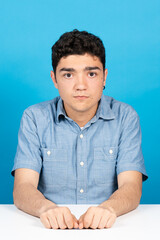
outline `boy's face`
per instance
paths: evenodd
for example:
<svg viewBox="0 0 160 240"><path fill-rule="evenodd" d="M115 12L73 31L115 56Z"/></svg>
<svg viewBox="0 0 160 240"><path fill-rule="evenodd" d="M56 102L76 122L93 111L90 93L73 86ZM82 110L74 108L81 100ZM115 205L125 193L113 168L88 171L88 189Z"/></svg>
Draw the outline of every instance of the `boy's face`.
<svg viewBox="0 0 160 240"><path fill-rule="evenodd" d="M98 104L99 100L100 100L105 83L107 75L107 69L103 72L103 66L99 58L86 53L87 54L81 55L70 55L66 57L61 58L57 66L56 71L56 79L53 71L51 71L51 77L55 86L59 91L59 93L64 103L65 110L68 116L75 114L88 114L94 110L96 111Z"/></svg>

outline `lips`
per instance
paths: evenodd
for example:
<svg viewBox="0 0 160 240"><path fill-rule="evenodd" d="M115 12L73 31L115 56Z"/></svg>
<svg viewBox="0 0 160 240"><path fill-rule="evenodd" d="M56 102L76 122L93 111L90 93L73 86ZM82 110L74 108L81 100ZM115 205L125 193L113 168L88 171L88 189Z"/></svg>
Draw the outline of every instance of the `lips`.
<svg viewBox="0 0 160 240"><path fill-rule="evenodd" d="M74 98L79 99L87 99L89 97L87 96L74 96Z"/></svg>

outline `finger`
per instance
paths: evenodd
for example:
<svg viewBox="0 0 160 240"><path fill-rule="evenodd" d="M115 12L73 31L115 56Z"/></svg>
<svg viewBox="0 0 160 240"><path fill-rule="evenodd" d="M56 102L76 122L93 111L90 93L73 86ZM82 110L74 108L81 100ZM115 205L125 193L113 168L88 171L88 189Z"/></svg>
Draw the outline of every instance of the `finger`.
<svg viewBox="0 0 160 240"><path fill-rule="evenodd" d="M66 229L67 227L64 221L64 218L62 213L60 212L58 212L56 216L58 225L60 229Z"/></svg>
<svg viewBox="0 0 160 240"><path fill-rule="evenodd" d="M58 229L59 226L58 225L56 217L54 216L49 215L48 218L49 221L52 229Z"/></svg>
<svg viewBox="0 0 160 240"><path fill-rule="evenodd" d="M102 215L100 214L95 214L93 217L92 222L90 226L92 229L96 229L97 228L102 217Z"/></svg>
<svg viewBox="0 0 160 240"><path fill-rule="evenodd" d="M65 225L70 229L74 228L73 227L73 223L74 223L73 217L69 209L67 211L63 213Z"/></svg>
<svg viewBox="0 0 160 240"><path fill-rule="evenodd" d="M74 215L72 214L74 225L74 226L72 227L77 228L79 227L78 222L78 221Z"/></svg>
<svg viewBox="0 0 160 240"><path fill-rule="evenodd" d="M77 229L78 227L79 229L79 226L77 222L74 222L73 228Z"/></svg>
<svg viewBox="0 0 160 240"><path fill-rule="evenodd" d="M83 224L85 228L89 228L92 222L93 217L94 215L93 211L87 211L85 215L84 214Z"/></svg>
<svg viewBox="0 0 160 240"><path fill-rule="evenodd" d="M75 222L76 221L78 224L78 221L76 217L74 217L76 216L72 214L72 216Z"/></svg>
<svg viewBox="0 0 160 240"><path fill-rule="evenodd" d="M51 229L52 228L49 220L47 217L40 217L40 219L45 228Z"/></svg>
<svg viewBox="0 0 160 240"><path fill-rule="evenodd" d="M79 223L82 222L83 216L82 214L78 220Z"/></svg>
<svg viewBox="0 0 160 240"><path fill-rule="evenodd" d="M105 227L107 228L111 228L114 223L116 219L114 216L111 216L108 220Z"/></svg>
<svg viewBox="0 0 160 240"><path fill-rule="evenodd" d="M83 220L84 214L82 215L81 216L78 221L79 227L79 229L82 229L84 227L83 222Z"/></svg>
<svg viewBox="0 0 160 240"><path fill-rule="evenodd" d="M107 223L109 218L108 214L103 214L103 215L99 223L98 228L101 229L105 228L105 227Z"/></svg>
<svg viewBox="0 0 160 240"><path fill-rule="evenodd" d="M80 224L79 222L79 229L83 229L84 227L84 225L82 221Z"/></svg>

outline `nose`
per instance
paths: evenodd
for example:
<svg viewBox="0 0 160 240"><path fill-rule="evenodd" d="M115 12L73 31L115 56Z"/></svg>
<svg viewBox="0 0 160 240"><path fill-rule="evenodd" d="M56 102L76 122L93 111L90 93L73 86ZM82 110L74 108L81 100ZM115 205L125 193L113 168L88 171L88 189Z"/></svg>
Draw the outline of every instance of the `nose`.
<svg viewBox="0 0 160 240"><path fill-rule="evenodd" d="M84 74L78 74L76 78L75 87L76 90L86 90L87 88L87 83L86 78Z"/></svg>

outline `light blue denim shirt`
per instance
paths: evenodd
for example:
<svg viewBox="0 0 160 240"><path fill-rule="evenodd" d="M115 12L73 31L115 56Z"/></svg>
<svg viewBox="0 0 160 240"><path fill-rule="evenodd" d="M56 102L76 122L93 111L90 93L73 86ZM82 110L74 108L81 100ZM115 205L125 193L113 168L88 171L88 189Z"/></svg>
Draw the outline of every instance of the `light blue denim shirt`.
<svg viewBox="0 0 160 240"><path fill-rule="evenodd" d="M43 102L29 107L24 111L21 121L18 136L18 143L17 150L12 171L12 175L14 175L14 170L20 168L25 168L32 169L38 172L40 176L38 188L46 198L57 204L99 204L108 199L113 192L118 189L117 182L117 175L123 171L134 170L141 172L143 175L143 180L147 179L141 147L141 132L139 118L135 110L130 105L118 101L108 96L102 96L95 116L81 129L78 124L68 117L65 112L62 99L58 96L52 100Z"/></svg>

